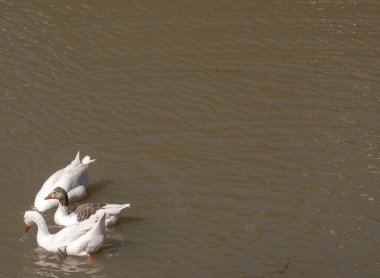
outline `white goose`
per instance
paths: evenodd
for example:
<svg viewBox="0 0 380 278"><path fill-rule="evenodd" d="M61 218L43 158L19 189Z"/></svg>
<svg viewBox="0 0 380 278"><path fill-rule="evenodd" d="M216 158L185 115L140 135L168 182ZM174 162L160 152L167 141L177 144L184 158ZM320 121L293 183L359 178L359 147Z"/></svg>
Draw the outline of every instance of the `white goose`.
<svg viewBox="0 0 380 278"><path fill-rule="evenodd" d="M68 255L87 256L91 258L91 254L99 250L103 245L106 239L105 228L105 214L99 215L100 219L95 223L96 219L90 219L84 222L66 227L65 227L55 234L50 233L44 219L40 213L36 211L26 211L24 215L25 229L26 233L34 222L38 226L37 237L37 241L38 245L47 250L53 252L63 252Z"/></svg>
<svg viewBox="0 0 380 278"><path fill-rule="evenodd" d="M89 156L84 157L81 162L79 150L75 159L68 165L64 168L57 171L46 180L42 187L37 194L35 198L34 206L40 211L45 211L58 205L58 200L51 200L47 201L43 199L56 187L59 186L65 189L68 193L68 197L70 201L74 201L79 200L84 198L88 195L86 191L88 184L88 165L96 160L95 159L91 160Z"/></svg>
<svg viewBox="0 0 380 278"><path fill-rule="evenodd" d="M130 204L116 204L94 203L88 203L80 205L73 210L72 212L68 213L68 195L65 189L57 186L50 194L45 197L46 200L53 199L57 199L59 202L58 207L54 215L54 219L55 223L59 225L68 226L88 219L94 215L98 215L100 211L106 213L105 226L111 226L116 224L119 218L121 213L125 208L130 207Z"/></svg>

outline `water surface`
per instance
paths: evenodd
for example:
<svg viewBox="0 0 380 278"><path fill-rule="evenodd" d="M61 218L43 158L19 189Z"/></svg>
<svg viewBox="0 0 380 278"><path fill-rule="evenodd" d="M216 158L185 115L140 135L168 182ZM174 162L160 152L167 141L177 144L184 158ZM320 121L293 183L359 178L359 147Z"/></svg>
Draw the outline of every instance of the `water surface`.
<svg viewBox="0 0 380 278"><path fill-rule="evenodd" d="M379 240L380 225L379 158L379 40L378 1L314 1L109 1L0 1L0 54L1 60L0 105L1 199L0 272L2 277L121 277L377 277L380 271ZM108 230L109 240L90 266L81 256L63 259L38 247L35 239L36 229L24 236L22 214L33 204L34 196L47 178L74 158L77 150L98 160L90 168L90 195L85 201L133 203L118 225ZM52 222L53 211L44 214L53 232L58 229Z"/></svg>

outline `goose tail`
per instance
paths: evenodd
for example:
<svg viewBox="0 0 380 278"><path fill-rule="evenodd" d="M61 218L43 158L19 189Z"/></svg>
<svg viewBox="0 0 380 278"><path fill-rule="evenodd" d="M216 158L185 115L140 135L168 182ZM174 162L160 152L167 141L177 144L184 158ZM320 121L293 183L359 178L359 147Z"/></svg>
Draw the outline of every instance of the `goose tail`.
<svg viewBox="0 0 380 278"><path fill-rule="evenodd" d="M90 156L85 156L82 160L82 164L85 165L87 165L96 161L96 159L91 159Z"/></svg>
<svg viewBox="0 0 380 278"><path fill-rule="evenodd" d="M97 221L97 222L91 230L91 231L96 232L96 231L98 232L100 231L104 233L105 229L105 223L106 213L102 212L99 213L100 218Z"/></svg>

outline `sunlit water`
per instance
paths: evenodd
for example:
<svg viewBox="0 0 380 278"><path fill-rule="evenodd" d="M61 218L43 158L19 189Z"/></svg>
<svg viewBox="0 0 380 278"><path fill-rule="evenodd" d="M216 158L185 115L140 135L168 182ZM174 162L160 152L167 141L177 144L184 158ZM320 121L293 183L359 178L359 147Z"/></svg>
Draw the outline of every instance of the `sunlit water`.
<svg viewBox="0 0 380 278"><path fill-rule="evenodd" d="M0 106L1 196L0 273L2 277L236 277L378 277L380 269L379 244L379 138L379 25L377 1L191 1L169 2L165 1L59 2L2 1L0 5L0 49L1 61ZM36 246L36 227L24 236L22 215L33 203L34 197L45 180L55 171L67 165L75 156L77 150L98 160L90 166L90 195L85 201L121 203L130 202L133 207L126 211L119 224L107 230L108 240L102 251L94 255L92 265L83 257L61 258ZM53 210L44 214L53 232L59 230L52 223Z"/></svg>

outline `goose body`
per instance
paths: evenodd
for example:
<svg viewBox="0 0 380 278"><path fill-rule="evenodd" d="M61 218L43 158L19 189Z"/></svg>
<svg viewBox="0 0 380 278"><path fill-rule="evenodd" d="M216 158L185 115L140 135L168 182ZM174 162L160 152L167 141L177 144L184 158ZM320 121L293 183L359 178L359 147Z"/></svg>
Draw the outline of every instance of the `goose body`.
<svg viewBox="0 0 380 278"><path fill-rule="evenodd" d="M70 201L74 201L82 199L87 196L88 176L88 165L96 160L95 159L91 160L89 156L87 156L80 160L80 153L78 152L74 160L68 165L64 168L57 171L47 179L37 194L35 198L34 205L40 212L45 211L54 207L58 205L58 200L44 200L47 194L49 194L54 188L58 186L64 189L68 192L68 197Z"/></svg>
<svg viewBox="0 0 380 278"><path fill-rule="evenodd" d="M68 195L66 191L62 187L57 187L44 199L56 199L59 201L57 210L54 215L54 222L59 225L66 226L78 223L91 218L95 215L99 215L100 212L104 212L106 214L105 221L105 226L111 226L116 224L119 218L121 213L125 208L130 207L130 204L117 204L95 203L88 203L80 205L71 212L68 211Z"/></svg>
<svg viewBox="0 0 380 278"><path fill-rule="evenodd" d="M98 219L93 218L81 223L65 227L53 235L49 231L45 221L41 214L36 211L26 211L24 215L25 231L28 231L31 225L34 223L38 226L37 237L37 241L38 245L50 252L62 252L62 248L68 255L75 255L79 256L90 255L100 249L103 245L106 239L105 230L105 213L100 214Z"/></svg>

